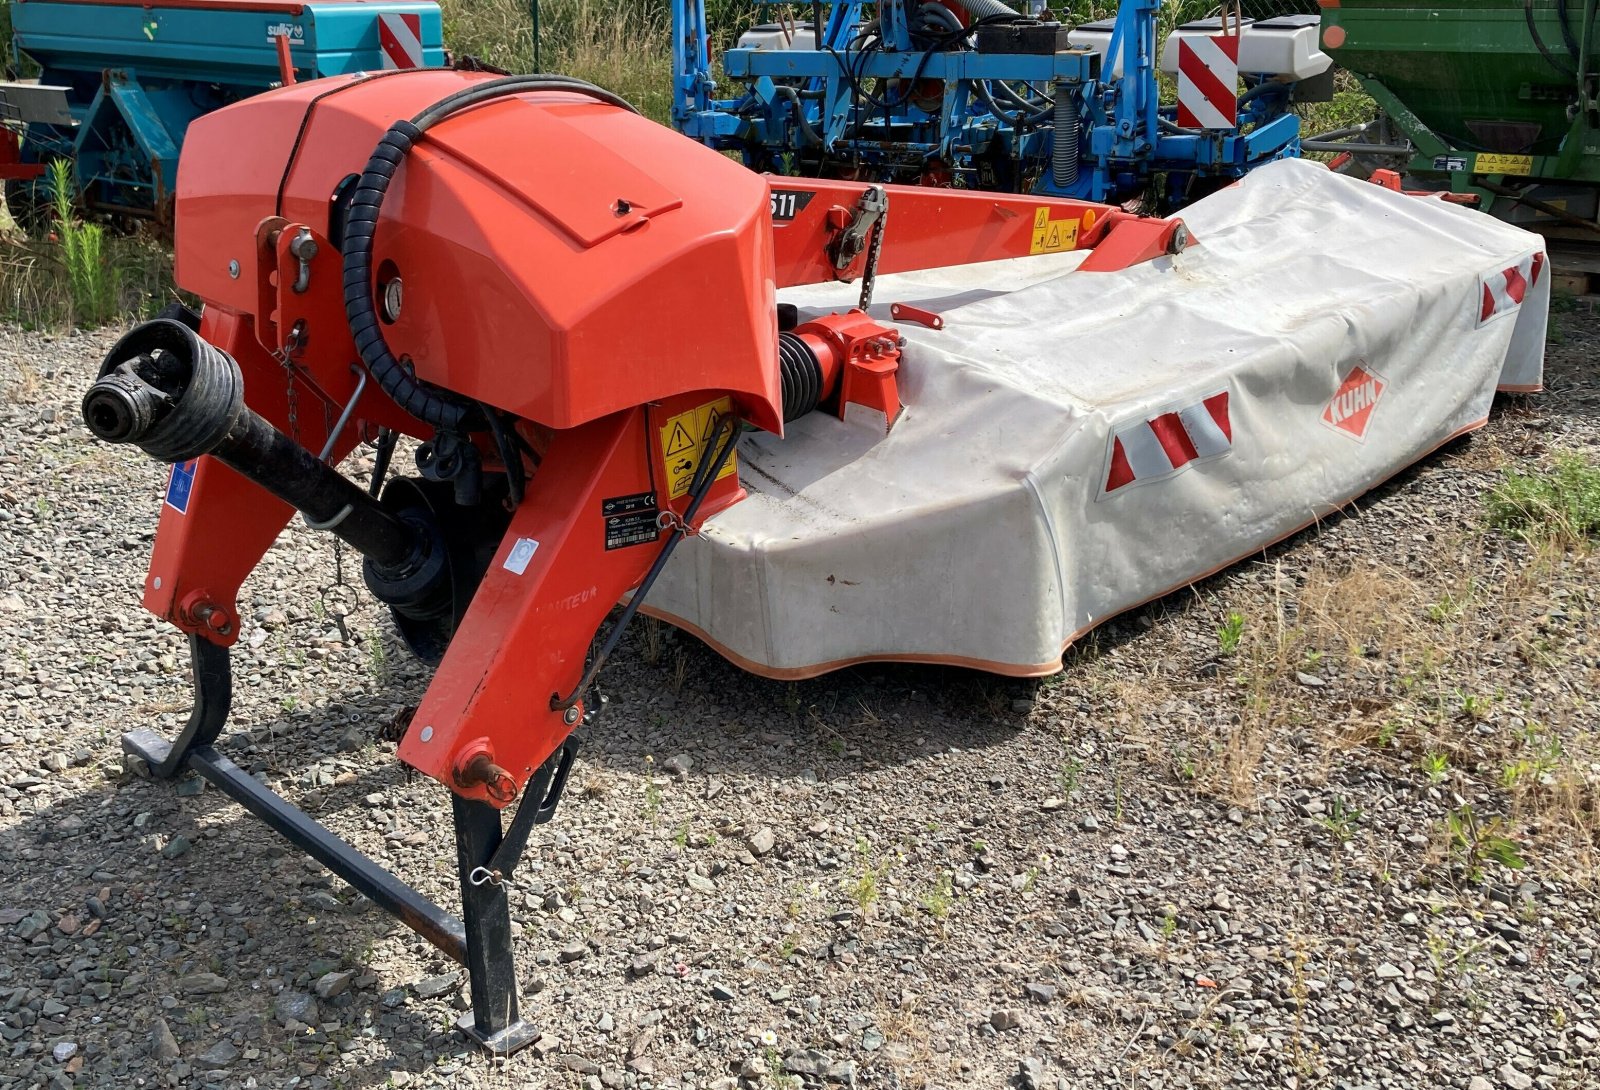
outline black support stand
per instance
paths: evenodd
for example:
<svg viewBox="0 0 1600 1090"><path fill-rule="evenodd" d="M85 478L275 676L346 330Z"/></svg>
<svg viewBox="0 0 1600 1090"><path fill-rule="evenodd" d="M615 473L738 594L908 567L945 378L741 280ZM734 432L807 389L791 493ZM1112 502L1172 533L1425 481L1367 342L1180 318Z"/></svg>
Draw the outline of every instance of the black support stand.
<svg viewBox="0 0 1600 1090"><path fill-rule="evenodd" d="M453 795L463 919L457 919L269 789L214 748L231 706L229 651L193 635L189 638L196 694L194 709L176 741L169 742L150 730L134 730L122 736L123 751L146 762L153 777L168 779L189 767L367 897L468 970L472 1008L457 1027L492 1053L508 1054L534 1041L538 1031L519 1017L507 895L502 879L516 863L516 858L503 859L500 813L494 807ZM560 751L528 786L521 810L528 810L532 821L513 821L513 840L519 831L525 844L528 824L549 819L571 761L571 746Z"/></svg>
<svg viewBox="0 0 1600 1090"><path fill-rule="evenodd" d="M508 1054L532 1042L537 1033L519 1017L515 973L510 951L510 922L507 891L499 876L488 869L503 838L499 811L486 803L465 799L452 793L459 875L465 922L465 961L469 974L472 1011L458 1020L456 1027L494 1053Z"/></svg>

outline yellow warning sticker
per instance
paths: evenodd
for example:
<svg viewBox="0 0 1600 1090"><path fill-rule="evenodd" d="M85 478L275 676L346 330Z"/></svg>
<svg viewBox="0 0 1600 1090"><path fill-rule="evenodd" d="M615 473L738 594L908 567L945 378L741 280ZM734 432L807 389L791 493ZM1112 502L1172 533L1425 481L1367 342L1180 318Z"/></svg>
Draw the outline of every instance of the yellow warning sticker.
<svg viewBox="0 0 1600 1090"><path fill-rule="evenodd" d="M687 493L696 471L704 457L722 419L733 411L731 399L725 397L667 419L660 429L661 448L667 475L668 499L677 499ZM736 472L736 454L731 453L717 478L726 477Z"/></svg>
<svg viewBox="0 0 1600 1090"><path fill-rule="evenodd" d="M1531 174L1533 169L1533 157L1528 155L1516 155L1492 153L1477 153L1474 172L1481 174L1502 174L1525 175Z"/></svg>
<svg viewBox="0 0 1600 1090"><path fill-rule="evenodd" d="M1037 254L1069 251L1075 248L1081 221L1073 218L1051 219L1049 207L1038 207L1035 212L1030 249L1030 254Z"/></svg>

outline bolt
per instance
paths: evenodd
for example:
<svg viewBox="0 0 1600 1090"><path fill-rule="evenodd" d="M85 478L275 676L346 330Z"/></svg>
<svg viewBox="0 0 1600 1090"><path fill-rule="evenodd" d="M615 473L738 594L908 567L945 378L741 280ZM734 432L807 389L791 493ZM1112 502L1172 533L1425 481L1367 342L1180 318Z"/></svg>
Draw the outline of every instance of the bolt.
<svg viewBox="0 0 1600 1090"><path fill-rule="evenodd" d="M1174 229L1168 248L1169 254L1177 254L1183 252L1189 244L1189 231L1184 223L1179 222Z"/></svg>
<svg viewBox="0 0 1600 1090"><path fill-rule="evenodd" d="M576 723L580 717L581 713L577 705L566 709L563 716L565 725L572 725Z"/></svg>
<svg viewBox="0 0 1600 1090"><path fill-rule="evenodd" d="M487 752L480 750L463 764L458 765L454 773L454 779L457 786L463 788L481 785L495 801L505 804L515 799L517 792L516 783L506 770L495 764Z"/></svg>
<svg viewBox="0 0 1600 1090"><path fill-rule="evenodd" d="M423 727L420 733L420 741L424 743L431 741L434 733L432 725Z"/></svg>
<svg viewBox="0 0 1600 1090"><path fill-rule="evenodd" d="M202 603L193 610L194 618L219 634L228 635L232 630L232 625L226 611L210 603Z"/></svg>
<svg viewBox="0 0 1600 1090"><path fill-rule="evenodd" d="M231 278L238 279L241 273L241 267L238 260L230 260L228 267L228 271Z"/></svg>

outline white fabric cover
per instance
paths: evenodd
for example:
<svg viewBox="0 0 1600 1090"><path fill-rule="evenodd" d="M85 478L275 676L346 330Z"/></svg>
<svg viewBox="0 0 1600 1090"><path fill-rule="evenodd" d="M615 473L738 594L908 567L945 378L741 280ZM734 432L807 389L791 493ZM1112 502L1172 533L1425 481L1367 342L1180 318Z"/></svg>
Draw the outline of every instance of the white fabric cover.
<svg viewBox="0 0 1600 1090"><path fill-rule="evenodd" d="M846 422L818 411L792 424L785 438L753 433L740 444L740 479L750 495L683 544L647 601L646 610L695 632L740 665L770 676L800 678L865 660L938 661L1027 676L1058 671L1066 644L1112 615L1203 577L1308 525L1485 419L1497 386L1533 391L1541 378L1550 279L1540 237L1444 201L1407 197L1292 159L1267 166L1183 212L1197 241L1187 252L1114 273L1074 272L1082 254L1064 254L879 278L873 314L887 323L890 302L910 302L942 314L943 331L898 322L907 342L899 375L905 411L888 435L868 411ZM1151 422L1171 411L1192 430L1196 457L1177 469L1152 461ZM858 286L828 285L783 293L805 311L850 306ZM1107 491L1120 436L1139 479ZM1518 306L1507 295L1506 269L1537 271ZM1485 280L1494 276L1496 310L1486 318ZM1228 439L1210 411L1225 400ZM1329 408L1357 365L1338 409Z"/></svg>

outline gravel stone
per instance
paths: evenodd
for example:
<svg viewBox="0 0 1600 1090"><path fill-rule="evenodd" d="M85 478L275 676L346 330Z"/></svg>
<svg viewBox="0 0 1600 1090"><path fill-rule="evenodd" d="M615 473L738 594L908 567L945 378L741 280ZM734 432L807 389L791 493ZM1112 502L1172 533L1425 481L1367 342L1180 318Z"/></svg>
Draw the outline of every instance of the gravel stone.
<svg viewBox="0 0 1600 1090"><path fill-rule="evenodd" d="M239 1060L241 1054L239 1049L228 1040L218 1042L203 1052L196 1056L194 1064L197 1069L205 1071L228 1069Z"/></svg>
<svg viewBox="0 0 1600 1090"><path fill-rule="evenodd" d="M180 1058L180 1048L167 1022L162 1018L153 1019L151 1034L150 1054L158 1063L169 1064Z"/></svg>
<svg viewBox="0 0 1600 1090"><path fill-rule="evenodd" d="M280 1025L287 1025L292 1022L308 1026L317 1024L320 1020L320 1007L315 997L303 992L284 990L273 998L273 1015Z"/></svg>
<svg viewBox="0 0 1600 1090"><path fill-rule="evenodd" d="M204 971L190 974L179 979L179 987L186 994L214 994L228 991L231 983L225 978L215 973Z"/></svg>
<svg viewBox="0 0 1600 1090"><path fill-rule="evenodd" d="M412 988L419 999L431 999L459 990L464 980L464 976L461 972L455 971L425 978L414 983Z"/></svg>
<svg viewBox="0 0 1600 1090"><path fill-rule="evenodd" d="M356 974L352 971L331 971L319 977L313 988L315 995L320 999L329 999L343 994L348 991Z"/></svg>
<svg viewBox="0 0 1600 1090"><path fill-rule="evenodd" d="M1001 1009L993 1012L988 1021L995 1030L1004 1031L1015 1029L1022 1025L1022 1012L1015 1009Z"/></svg>
<svg viewBox="0 0 1600 1090"><path fill-rule="evenodd" d="M1515 1067L1509 1062L1500 1068L1499 1072L1502 1083L1511 1090L1531 1090L1534 1084L1533 1078Z"/></svg>

